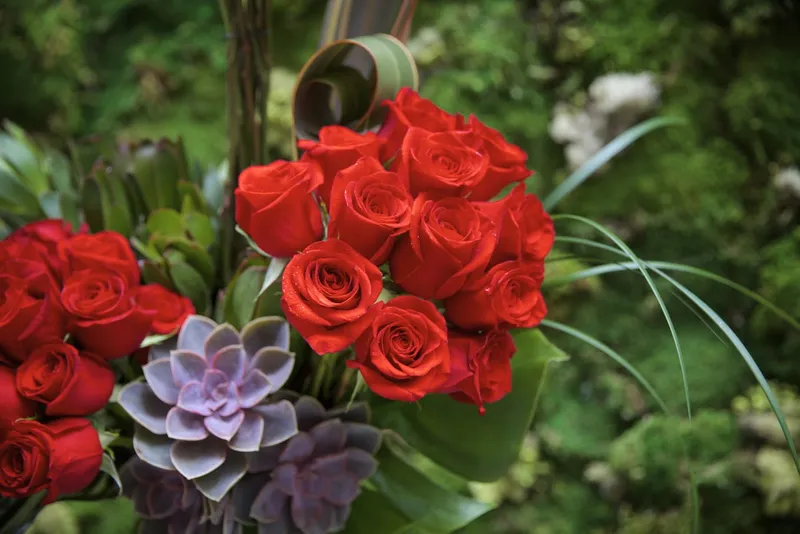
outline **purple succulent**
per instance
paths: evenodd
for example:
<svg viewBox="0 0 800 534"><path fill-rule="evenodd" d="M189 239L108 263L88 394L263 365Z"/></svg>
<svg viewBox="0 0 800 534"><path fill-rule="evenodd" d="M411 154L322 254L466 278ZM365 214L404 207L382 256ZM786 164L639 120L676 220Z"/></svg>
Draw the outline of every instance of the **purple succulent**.
<svg viewBox="0 0 800 534"><path fill-rule="evenodd" d="M120 392L119 403L137 423L134 438L134 449L140 458L151 465L166 470L175 470L194 483L199 491L210 500L219 502L247 471L246 454L285 442L297 433L297 422L293 404L287 400L274 402L268 397L286 384L294 365L294 356L289 350L289 326L283 318L267 317L256 319L243 328L241 334L228 324L219 325L205 317L194 315L185 321L177 337L175 348L167 353L162 349L151 350L151 361L143 368L145 381L131 383Z"/></svg>
<svg viewBox="0 0 800 534"><path fill-rule="evenodd" d="M235 520L232 506L228 502L214 503L205 500L192 483L174 471L166 471L152 466L133 456L122 468L120 472L124 495L132 500L135 510L141 519L139 530L140 534L241 534L242 528Z"/></svg>
<svg viewBox="0 0 800 534"><path fill-rule="evenodd" d="M342 531L350 512L351 505L360 492L360 484L375 472L377 465L374 455L380 445L381 434L378 429L367 424L369 413L366 404L355 405L349 410L326 411L316 399L302 396L295 405L300 432L286 443L249 454L250 473L232 493L238 520L245 522L258 522L259 534L325 534Z"/></svg>

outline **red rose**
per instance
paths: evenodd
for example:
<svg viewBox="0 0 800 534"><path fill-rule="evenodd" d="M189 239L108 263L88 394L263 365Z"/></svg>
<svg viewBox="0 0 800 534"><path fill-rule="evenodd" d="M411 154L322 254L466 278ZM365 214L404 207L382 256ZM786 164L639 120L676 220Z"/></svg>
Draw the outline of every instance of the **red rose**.
<svg viewBox="0 0 800 534"><path fill-rule="evenodd" d="M261 249L273 257L291 257L323 236L323 228L320 210L312 194L323 182L323 172L317 163L305 159L297 162L277 161L265 166L250 166L239 175L239 185L235 192L236 202L236 221Z"/></svg>
<svg viewBox="0 0 800 534"><path fill-rule="evenodd" d="M48 267L43 263L18 257L4 259L0 265L0 348L6 361L21 362L29 350L42 343L62 340L65 334L64 314L59 302L57 286Z"/></svg>
<svg viewBox="0 0 800 534"><path fill-rule="evenodd" d="M511 391L512 383L512 371L510 361L517 349L510 334L504 330L492 330L485 334L468 334L450 330L448 340L450 349L451 373L448 382L440 389L440 393L449 393L452 398L458 401L477 405L481 414L485 413L484 405L498 401Z"/></svg>
<svg viewBox="0 0 800 534"><path fill-rule="evenodd" d="M445 300L446 318L455 325L466 330L485 330L497 328L530 328L538 325L548 312L540 290L544 270L542 262L507 261L492 267L483 278L470 287Z"/></svg>
<svg viewBox="0 0 800 534"><path fill-rule="evenodd" d="M412 198L393 172L387 172L375 158L362 158L357 163L338 173L333 185L333 191L330 209L329 235L349 243L359 253L377 265L385 263L398 236L409 229Z"/></svg>
<svg viewBox="0 0 800 534"><path fill-rule="evenodd" d="M31 420L18 420L0 440L0 495L11 498L23 498L48 489L43 505L51 503L62 494L73 494L85 489L99 473L102 460L102 449L98 434L87 419L63 418L44 424Z"/></svg>
<svg viewBox="0 0 800 534"><path fill-rule="evenodd" d="M306 152L303 157L316 161L320 166L324 174L324 181L318 192L320 197L329 208L331 204L331 191L334 179L338 172L352 165L362 157L368 157L379 158L380 148L382 143L374 132L359 133L345 127L337 125L329 125L320 129L319 136L319 141L305 140L300 140L297 147Z"/></svg>
<svg viewBox="0 0 800 534"><path fill-rule="evenodd" d="M58 247L58 253L64 267L64 279L77 272L84 270L106 269L117 273L124 278L129 287L134 287L139 284L141 275L137 261L127 239L120 234L110 231L102 231L95 234L78 235L68 240L59 242Z"/></svg>
<svg viewBox="0 0 800 534"><path fill-rule="evenodd" d="M50 416L87 416L103 408L111 396L115 381L114 373L105 361L90 353L80 352L73 346L63 343L43 345L32 351L18 369L16 376L16 387L23 396L46 405L45 413Z"/></svg>
<svg viewBox="0 0 800 534"><path fill-rule="evenodd" d="M80 271L66 280L61 296L62 303L67 313L71 315L70 333L77 339L82 349L108 359L120 358L130 354L137 349L150 330L154 314L136 305L133 295L129 289L124 278L110 271Z"/></svg>
<svg viewBox="0 0 800 534"><path fill-rule="evenodd" d="M469 119L469 130L476 142L475 146L488 157L489 163L485 177L473 188L469 198L474 201L488 200L494 197L510 184L523 181L533 173L526 166L528 155L519 147L506 141L502 134L496 130L485 125L473 115Z"/></svg>
<svg viewBox="0 0 800 534"><path fill-rule="evenodd" d="M359 369L366 383L374 393L388 399L412 402L441 387L450 374L450 356L448 347L446 323L434 304L414 296L404 295L392 299L382 306L371 324L355 344L355 359L347 362L347 366Z"/></svg>
<svg viewBox="0 0 800 534"><path fill-rule="evenodd" d="M139 307L155 314L151 328L151 334L169 334L178 330L188 316L195 313L195 309L190 299L172 292L157 283L139 286L134 293L134 297Z"/></svg>
<svg viewBox="0 0 800 534"><path fill-rule="evenodd" d="M397 155L407 131L412 127L420 128L429 132L444 132L464 128L464 118L460 115L456 115L445 112L431 101L421 97L413 90L409 88L402 88L393 101L385 101L384 105L389 107L387 117L378 133L378 137L384 141L382 156L384 162Z"/></svg>
<svg viewBox="0 0 800 534"><path fill-rule="evenodd" d="M332 239L314 243L292 259L285 268L282 278L282 289L281 306L288 321L297 330L316 353L321 355L345 349L367 328L377 310L375 304L382 290L382 274L378 268L356 252L350 245L341 240Z"/></svg>
<svg viewBox="0 0 800 534"><path fill-rule="evenodd" d="M412 208L411 227L409 233L400 237L389 260L392 279L406 291L426 299L442 299L452 296L466 284L470 284L482 275L493 253L497 238L494 223L463 198L447 198L434 201L421 194L415 201Z"/></svg>
<svg viewBox="0 0 800 534"><path fill-rule="evenodd" d="M18 391L16 387L16 371L10 368L0 365L0 406L2 406L2 413L0 413L0 417L6 425L14 422L18 419L22 419L32 417L36 414L36 404L22 396Z"/></svg>
<svg viewBox="0 0 800 534"><path fill-rule="evenodd" d="M400 156L393 167L401 178L408 184L410 192L414 195L427 192L437 196L465 196L483 179L488 169L489 159L476 149L465 144L463 140L465 136L457 132L449 132L432 133L419 128L411 127L408 131L400 150Z"/></svg>
<svg viewBox="0 0 800 534"><path fill-rule="evenodd" d="M11 233L6 239L7 242L17 243L21 245L31 245L37 249L56 276L60 278L62 271L62 264L58 254L58 244L72 237L74 233L70 224L60 219L48 219L27 224Z"/></svg>
<svg viewBox="0 0 800 534"><path fill-rule="evenodd" d="M555 238L555 233L552 219L544 210L542 204L534 194L525 194L525 185L521 184L516 187L505 197L495 202L477 203L478 208L489 217L494 220L502 220L501 230L497 246L489 265L493 265L506 261L519 259L537 261L543 261L552 248Z"/></svg>

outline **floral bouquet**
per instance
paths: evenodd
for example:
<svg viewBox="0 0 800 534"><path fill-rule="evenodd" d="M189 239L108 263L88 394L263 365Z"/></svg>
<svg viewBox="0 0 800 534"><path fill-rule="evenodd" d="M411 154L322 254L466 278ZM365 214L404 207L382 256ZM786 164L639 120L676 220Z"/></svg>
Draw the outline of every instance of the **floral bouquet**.
<svg viewBox="0 0 800 534"><path fill-rule="evenodd" d="M1 159L3 221L12 230L0 245L0 483L1 534L19 533L41 507L58 499L101 499L119 495L131 501L140 532L285 534L455 532L492 508L467 493L467 482L500 479L514 462L533 416L547 365L567 358L536 327L545 326L581 339L618 361L663 405L657 392L623 357L597 339L545 318L545 262L556 241L553 220L584 224L606 236L614 247L577 237L558 236L562 243L602 249L623 259L546 281L552 286L625 269L641 274L653 290L672 330L671 319L651 275L666 279L731 339L762 385L788 438L784 418L751 355L717 314L665 271L682 270L719 281L719 277L690 267L641 261L611 230L579 216L551 216L545 211L591 174L583 168L542 202L525 188L531 174L526 153L476 117L448 113L416 93L416 73L403 44L392 36L380 35L335 42L320 51L299 76L295 105L319 97L317 85L331 83L330 68L342 70L342 50L360 46L372 54L378 74L394 69L396 76L381 76L370 102L380 104L339 116L295 108L299 158L247 165L237 175L191 170L179 142L128 144L85 159L82 146L73 150L73 162L38 145L11 124L4 140L29 157ZM614 155L602 152L586 165L597 168ZM380 61L380 51L395 51Z"/></svg>

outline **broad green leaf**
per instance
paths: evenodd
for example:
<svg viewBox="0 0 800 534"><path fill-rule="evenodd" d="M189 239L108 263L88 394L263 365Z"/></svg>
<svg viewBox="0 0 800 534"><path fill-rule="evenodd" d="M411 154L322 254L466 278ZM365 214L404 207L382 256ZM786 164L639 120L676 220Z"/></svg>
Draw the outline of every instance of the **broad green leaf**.
<svg viewBox="0 0 800 534"><path fill-rule="evenodd" d="M61 210L60 197L59 193L52 191L48 191L40 195L39 202L40 206L47 218L56 219L62 218Z"/></svg>
<svg viewBox="0 0 800 534"><path fill-rule="evenodd" d="M670 117L654 117L632 127L622 133L602 148L580 167L571 174L550 193L543 201L543 205L547 211L552 210L561 200L578 187L615 156L647 133L665 126L686 124L685 119Z"/></svg>
<svg viewBox="0 0 800 534"><path fill-rule="evenodd" d="M49 176L51 184L55 190L61 193L72 193L75 189L71 174L71 168L69 159L63 154L56 150L48 148L45 152L45 157L43 163L45 170Z"/></svg>
<svg viewBox="0 0 800 534"><path fill-rule="evenodd" d="M248 323L252 318L258 292L264 278L265 268L253 266L242 271L230 283L226 292L223 305L224 311L224 320L239 329Z"/></svg>
<svg viewBox="0 0 800 534"><path fill-rule="evenodd" d="M180 213L172 209L165 208L152 211L147 220L147 228L150 233L157 233L166 237L184 237L185 233L183 224L183 220Z"/></svg>
<svg viewBox="0 0 800 534"><path fill-rule="evenodd" d="M272 258L269 263L263 282L258 293L258 297L261 297L276 281L280 279L283 271L290 260L290 258Z"/></svg>
<svg viewBox="0 0 800 534"><path fill-rule="evenodd" d="M412 534L416 532L423 533L410 528L411 521L395 508L385 496L375 491L365 489L354 502L345 529L342 534L396 534L405 533Z"/></svg>
<svg viewBox="0 0 800 534"><path fill-rule="evenodd" d="M411 54L402 42L389 35L379 34L356 37L331 43L320 50L308 61L299 74L292 101L293 128L296 137L303 139L315 139L321 126L339 124L358 130L371 127L380 123L385 115L385 109L381 107L382 101L393 98L402 87L418 88L419 75Z"/></svg>
<svg viewBox="0 0 800 534"><path fill-rule="evenodd" d="M210 306L210 289L200 274L187 263L179 261L169 261L169 269L170 277L179 293L189 298L199 314L204 314Z"/></svg>
<svg viewBox="0 0 800 534"><path fill-rule="evenodd" d="M10 171L0 168L0 205L7 211L17 214L44 215L35 194L29 189L13 174Z"/></svg>
<svg viewBox="0 0 800 534"><path fill-rule="evenodd" d="M5 160L16 172L24 184L36 195L42 194L49 189L48 179L40 164L42 156L40 149L27 135L21 128L6 120L4 126L8 134L0 133L0 160Z"/></svg>
<svg viewBox="0 0 800 534"><path fill-rule="evenodd" d="M4 506L3 513L0 517L0 534L17 534L33 520L47 492L43 491L36 494L16 502L15 508L7 511Z"/></svg>
<svg viewBox="0 0 800 534"><path fill-rule="evenodd" d="M177 291L174 285L163 268L150 261L145 261L142 265L142 274L144 282L150 284L157 283L173 291Z"/></svg>
<svg viewBox="0 0 800 534"><path fill-rule="evenodd" d="M216 235L210 218L202 213L196 212L190 212L183 215L184 226L187 230L194 241L206 248L210 247L215 241Z"/></svg>
<svg viewBox="0 0 800 534"><path fill-rule="evenodd" d="M155 143L145 142L134 148L133 157L133 173L139 186L148 210L153 211L160 208L180 209L180 203L178 183L181 178L182 166L177 153L177 147L170 141L163 139Z"/></svg>
<svg viewBox="0 0 800 534"><path fill-rule="evenodd" d="M469 480L488 482L502 477L517 460L522 441L531 424L549 363L555 361L563 361L568 358L562 351L550 343L538 329L513 331L517 352L512 361L513 376L512 391L501 400L488 406L485 416L480 416L477 407L457 402L444 395L428 395L416 404L390 403L375 411L377 424L395 431L414 448L446 469Z"/></svg>
<svg viewBox="0 0 800 534"><path fill-rule="evenodd" d="M184 257L186 262L202 275L208 286L212 286L215 278L215 264L209 252L202 246L185 238L176 238L168 240L167 248L179 251Z"/></svg>

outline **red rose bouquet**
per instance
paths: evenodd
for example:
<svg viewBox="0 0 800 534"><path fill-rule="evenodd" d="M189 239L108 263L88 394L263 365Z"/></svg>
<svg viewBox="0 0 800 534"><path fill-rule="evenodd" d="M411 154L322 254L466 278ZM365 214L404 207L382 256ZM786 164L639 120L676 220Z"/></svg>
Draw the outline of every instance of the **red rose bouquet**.
<svg viewBox="0 0 800 534"><path fill-rule="evenodd" d="M605 343L547 317L545 290L586 278L626 270L639 274L650 287L674 337L682 370L683 350L655 278L669 284L727 336L757 376L787 437L788 429L771 390L746 348L722 319L668 271L681 270L718 281L720 277L687 266L641 260L610 229L582 217L547 213L614 153L607 147L541 201L531 190L533 177L526 152L477 117L451 113L417 94L418 74L402 41L412 9L402 11L390 34L360 36L324 45L299 75L292 110L299 154L291 161L270 161L264 152L262 116L251 105L266 94L260 83L243 85L242 69L231 69L229 84L246 105L231 121L231 149L227 172L190 167L180 141L128 143L109 151L105 144L74 147L71 163L13 128L0 145L0 216L4 238L0 249L0 534L16 534L41 507L56 500L122 498L141 533L282 534L455 533L493 507L462 492L470 482L492 482L504 476L515 462L534 413L549 363L567 358L541 331L548 328L583 341L623 365L662 406L658 393L634 367ZM554 277L552 248L578 246L614 256L606 263ZM249 39L266 34L259 17L228 17L233 56L262 61ZM563 233L578 224L603 235L611 245ZM2 153L11 144L33 164L21 168ZM370 59L365 72L353 66Z"/></svg>

